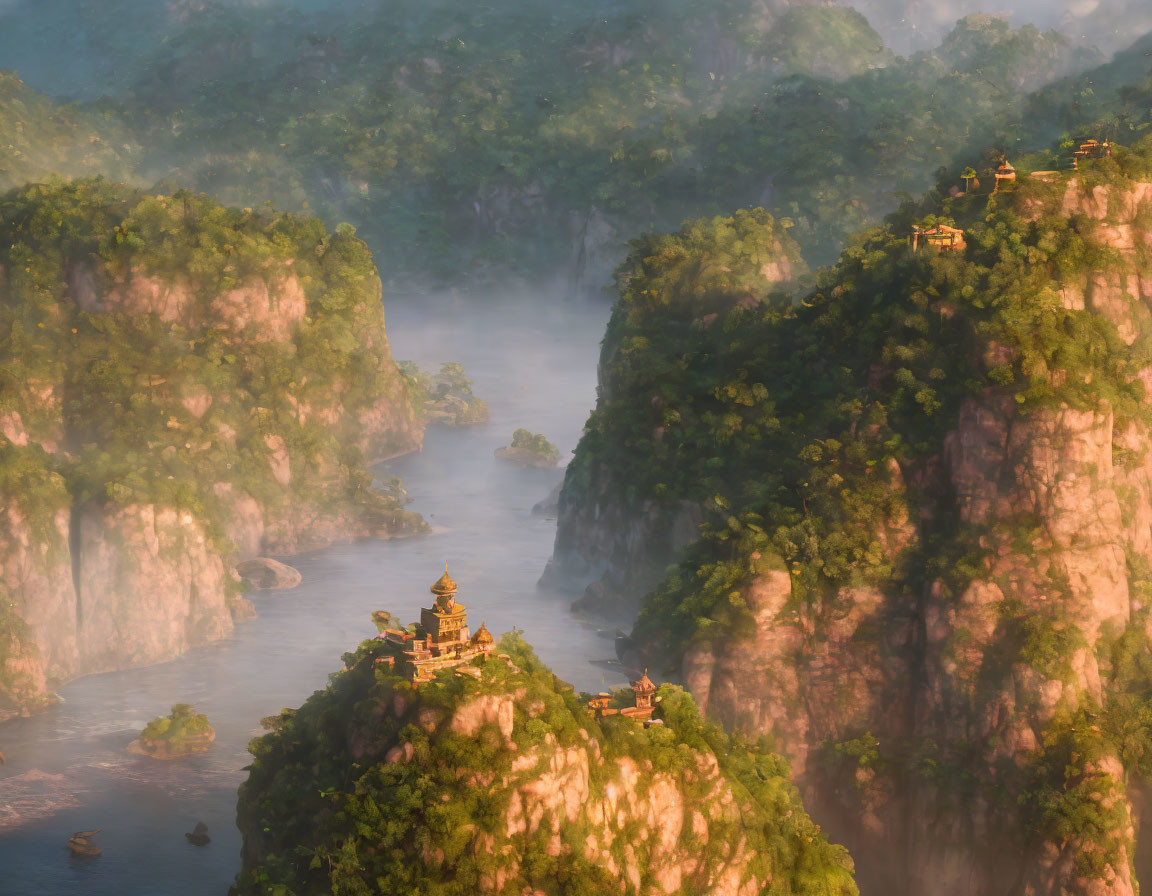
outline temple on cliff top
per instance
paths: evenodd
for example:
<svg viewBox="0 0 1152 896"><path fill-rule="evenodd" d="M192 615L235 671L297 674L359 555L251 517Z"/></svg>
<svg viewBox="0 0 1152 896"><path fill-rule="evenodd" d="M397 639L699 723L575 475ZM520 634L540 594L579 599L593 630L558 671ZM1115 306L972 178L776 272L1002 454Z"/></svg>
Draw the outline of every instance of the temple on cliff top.
<svg viewBox="0 0 1152 896"><path fill-rule="evenodd" d="M602 692L588 702L588 707L597 718L618 714L623 716L648 721L652 716L655 708L654 700L658 687L649 677L646 669L640 679L631 683L635 706L616 709L611 706L613 698L610 693Z"/></svg>
<svg viewBox="0 0 1152 896"><path fill-rule="evenodd" d="M436 671L463 666L473 659L488 657L494 647L494 640L484 624L473 634L469 632L466 607L456 601L457 584L448 574L446 566L444 575L433 584L430 589L435 598L432 608L422 608L420 621L410 631L386 629L376 640L383 640L392 650L392 655L383 659L415 683L430 681Z"/></svg>

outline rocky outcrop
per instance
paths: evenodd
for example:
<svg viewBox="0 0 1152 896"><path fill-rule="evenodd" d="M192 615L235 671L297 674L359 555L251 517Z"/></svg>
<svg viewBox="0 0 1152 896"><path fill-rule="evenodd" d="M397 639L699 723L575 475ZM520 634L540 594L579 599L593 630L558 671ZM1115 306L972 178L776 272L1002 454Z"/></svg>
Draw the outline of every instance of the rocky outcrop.
<svg viewBox="0 0 1152 896"><path fill-rule="evenodd" d="M605 616L632 616L646 593L658 583L683 548L696 540L703 515L698 504L686 500L670 508L667 504L649 500L632 507L606 487L598 499L586 494L577 495L562 491L557 504L558 523L553 555L544 573L543 582L581 595L575 604L579 609Z"/></svg>
<svg viewBox="0 0 1152 896"><path fill-rule="evenodd" d="M286 590L294 588L300 584L302 577L299 571L292 567L270 558L254 558L237 564L236 571L247 583L257 590Z"/></svg>
<svg viewBox="0 0 1152 896"><path fill-rule="evenodd" d="M549 519L556 519L559 511L559 500L563 482L559 482L548 495L533 505L531 512L533 516Z"/></svg>
<svg viewBox="0 0 1152 896"><path fill-rule="evenodd" d="M148 724L139 737L127 746L128 752L160 760L174 760L208 750L215 739L215 731L204 714L200 714L187 704L175 704L169 717L158 717Z"/></svg>
<svg viewBox="0 0 1152 896"><path fill-rule="evenodd" d="M8 618L18 634L5 645L3 669L4 702L0 702L0 718L47 701L52 686L80 675L169 660L192 648L231 635L235 618L245 618L251 607L240 594L239 584L206 537L202 523L189 512L153 505L59 508L46 519L33 521L15 504L9 504L0 531L4 557L2 571Z"/></svg>
<svg viewBox="0 0 1152 896"><path fill-rule="evenodd" d="M843 553L871 551L876 577L857 572L853 582L811 575L801 550L781 558L762 547L742 557L748 572L728 603L741 606L740 624L719 635L700 628L678 658L685 683L705 712L731 727L775 737L815 818L854 851L863 892L960 896L1004 892L1130 896L1136 891L1142 755L1125 738L1147 736L1130 709L1148 693L1142 670L1152 655L1149 590L1152 541L1152 389L1146 350L1152 327L1152 184L1129 181L1105 165L1101 172L999 195L981 237L993 246L1023 218L1034 228L1022 244L1042 247L1019 278L1004 255L953 275L984 303L1011 282L1015 300L1032 306L987 318L944 295L934 310L952 324L960 314L978 318L959 363L973 371L932 440L911 451L872 454L857 485L844 465L835 468L844 501L873 500L865 548L855 548L854 517L845 511L824 529L812 525L813 540L841 539ZM883 362L876 362L854 396L895 406ZM854 425L848 432L824 434L864 448L869 437L892 439L895 424ZM663 660L654 613L632 643L654 667ZM789 539L765 537L760 543L787 552ZM1062 349L1091 343L1091 361ZM811 519L830 512L796 501ZM814 465L801 479L805 489L822 468ZM1043 332L1042 320L1060 320L1059 329ZM1062 253L1043 241L1064 239Z"/></svg>
<svg viewBox="0 0 1152 896"><path fill-rule="evenodd" d="M256 760L240 794L239 823L244 835L244 865L233 892L242 895L282 883L301 895L329 892L336 881L369 880L376 888L414 890L467 879L476 893L554 893L556 884L598 892L756 896L778 880L792 880L790 893L854 896L850 859L826 841L804 812L775 757L728 741L719 730L702 722L690 700L678 687L659 691L662 725L649 728L623 716L600 721L513 636L500 644L509 660L493 657L478 666L474 677L444 676L417 689L376 663L374 642L364 643L330 687L299 709L265 721L274 732L252 745ZM351 842L358 866L275 861L298 841L320 856ZM306 813L282 800L304 768L321 770L302 794L325 794ZM361 819L350 842L335 811L337 800L343 817ZM387 794L415 794L406 806Z"/></svg>
<svg viewBox="0 0 1152 896"><path fill-rule="evenodd" d="M326 234L290 217L224 209L203 198L153 197L97 181L37 189L0 198L0 222L69 214L86 241L62 246L58 228L8 228L0 258L0 311L4 332L36 331L36 339L13 338L6 348L27 373L0 394L0 717L44 704L54 687L79 675L165 660L231 634L235 622L253 613L232 564L264 554L287 554L355 538L393 536L423 531L423 521L372 487L366 461L419 447L423 431L384 335L380 288L366 248L349 233ZM46 259L37 269L21 263L16 277L12 257ZM115 253L94 251L104 240L120 247Z"/></svg>
<svg viewBox="0 0 1152 896"><path fill-rule="evenodd" d="M547 469L555 468L559 462L558 458L539 454L527 449L514 446L505 446L495 450L494 455L497 459L507 461L520 466Z"/></svg>

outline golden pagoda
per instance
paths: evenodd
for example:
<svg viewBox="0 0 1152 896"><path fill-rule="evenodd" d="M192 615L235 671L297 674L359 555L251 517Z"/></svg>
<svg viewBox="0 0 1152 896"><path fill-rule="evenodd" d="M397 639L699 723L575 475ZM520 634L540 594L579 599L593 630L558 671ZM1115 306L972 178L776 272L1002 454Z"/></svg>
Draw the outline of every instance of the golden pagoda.
<svg viewBox="0 0 1152 896"><path fill-rule="evenodd" d="M1001 163L994 174L995 178L995 186L993 192L998 192L1002 183L1011 183L1016 181L1017 177L1016 169L1008 161L1006 157L1003 157Z"/></svg>
<svg viewBox="0 0 1152 896"><path fill-rule="evenodd" d="M414 631L387 629L378 637L391 647L394 659L391 664L416 683L431 680L436 671L462 665L475 659L487 657L495 647L494 639L483 623L473 637L468 630L466 607L456 601L457 583L449 576L446 565L444 573L429 589L436 596L432 607L422 609L420 621L413 627Z"/></svg>
<svg viewBox="0 0 1152 896"><path fill-rule="evenodd" d="M466 607L455 600L457 585L445 568L445 572L431 587L431 592L436 596L433 607L421 609L420 626L423 630L429 644L451 648L461 644L467 644L470 639L467 623Z"/></svg>
<svg viewBox="0 0 1152 896"><path fill-rule="evenodd" d="M486 623L482 622L481 626L472 637L470 643L474 646L486 646L490 647L494 645L494 638L486 627Z"/></svg>

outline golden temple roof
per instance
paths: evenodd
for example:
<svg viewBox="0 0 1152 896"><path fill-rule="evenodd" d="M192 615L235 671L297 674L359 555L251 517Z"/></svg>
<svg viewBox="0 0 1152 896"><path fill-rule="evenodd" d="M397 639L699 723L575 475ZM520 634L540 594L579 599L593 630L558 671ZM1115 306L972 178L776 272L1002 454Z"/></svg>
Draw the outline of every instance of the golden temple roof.
<svg viewBox="0 0 1152 896"><path fill-rule="evenodd" d="M431 586L431 593L438 595L454 594L457 590L457 584L448 574L446 565L444 574Z"/></svg>
<svg viewBox="0 0 1152 896"><path fill-rule="evenodd" d="M646 669L639 680L633 683L632 687L635 692L639 694L651 694L656 692L657 687L647 675Z"/></svg>
<svg viewBox="0 0 1152 896"><path fill-rule="evenodd" d="M490 645L494 643L494 638L486 627L486 623L482 621L481 625L473 635L471 639L472 644L479 645Z"/></svg>

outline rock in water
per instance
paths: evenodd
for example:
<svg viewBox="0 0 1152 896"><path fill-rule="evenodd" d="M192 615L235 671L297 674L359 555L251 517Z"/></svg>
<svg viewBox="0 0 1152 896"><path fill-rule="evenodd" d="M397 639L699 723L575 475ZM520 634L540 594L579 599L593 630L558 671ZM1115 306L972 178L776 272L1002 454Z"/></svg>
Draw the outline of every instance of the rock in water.
<svg viewBox="0 0 1152 896"><path fill-rule="evenodd" d="M69 840L68 846L70 851L73 856L79 856L92 857L100 855L103 850L91 842L91 838L101 831L97 829L95 830L75 832Z"/></svg>
<svg viewBox="0 0 1152 896"><path fill-rule="evenodd" d="M207 846L210 842L207 825L202 821L198 821L192 832L188 832L184 835L190 843L197 846Z"/></svg>
<svg viewBox="0 0 1152 896"><path fill-rule="evenodd" d="M559 450L541 434L535 434L520 427L514 433L511 443L507 446L497 449L494 453L496 458L529 467L552 468L557 466L562 456Z"/></svg>
<svg viewBox="0 0 1152 896"><path fill-rule="evenodd" d="M173 706L170 716L156 718L147 725L138 739L127 746L129 752L165 760L176 759L208 749L215 739L214 730L204 714L197 713L190 705L181 703Z"/></svg>
<svg viewBox="0 0 1152 896"><path fill-rule="evenodd" d="M302 575L294 568L271 558L255 558L237 563L236 570L251 586L259 590L287 590L297 587L302 580Z"/></svg>

